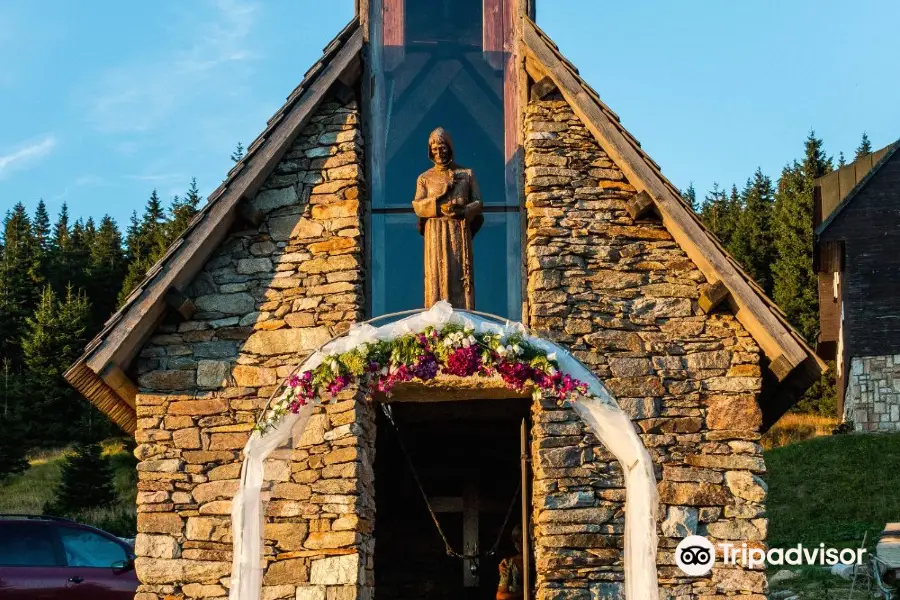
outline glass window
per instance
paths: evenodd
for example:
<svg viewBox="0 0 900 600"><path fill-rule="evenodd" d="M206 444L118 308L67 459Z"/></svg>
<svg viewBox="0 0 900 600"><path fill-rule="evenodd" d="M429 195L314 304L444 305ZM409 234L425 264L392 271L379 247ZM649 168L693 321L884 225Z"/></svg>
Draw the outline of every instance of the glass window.
<svg viewBox="0 0 900 600"><path fill-rule="evenodd" d="M61 566L61 561L57 553L53 531L53 527L45 523L29 522L0 523L0 566L32 566L36 567Z"/></svg>
<svg viewBox="0 0 900 600"><path fill-rule="evenodd" d="M411 204L415 194L417 177L433 165L428 159L427 140L434 128L443 127L452 135L456 163L473 170L478 181L484 206L485 223L473 240L476 309L516 320L521 318L521 264L520 182L511 177L517 154L517 131L507 131L517 105L514 92L508 97L506 91L518 89L511 78L516 69L502 49L512 28L497 20L497 15L512 15L505 0L436 0L432 2L381 0L372 3L381 8L381 30L375 29L373 60L378 64L372 102L371 186L370 257L372 317L424 306L424 245Z"/></svg>
<svg viewBox="0 0 900 600"><path fill-rule="evenodd" d="M423 287L424 273L424 241L416 226L417 217L411 213L377 213L372 216L372 239L373 315L381 315L422 307L424 295ZM517 319L521 312L521 265L520 214L516 211L506 212L489 212L485 214L485 222L473 240L476 310Z"/></svg>
<svg viewBox="0 0 900 600"><path fill-rule="evenodd" d="M63 546L68 566L81 567L96 567L109 568L115 563L127 560L127 555L123 546L109 539L88 530L78 528L62 527L60 531Z"/></svg>

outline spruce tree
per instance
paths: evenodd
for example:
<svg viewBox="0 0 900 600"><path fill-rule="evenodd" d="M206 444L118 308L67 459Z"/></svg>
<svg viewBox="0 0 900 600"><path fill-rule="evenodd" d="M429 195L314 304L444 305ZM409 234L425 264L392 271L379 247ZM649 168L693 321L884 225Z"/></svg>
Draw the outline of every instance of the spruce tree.
<svg viewBox="0 0 900 600"><path fill-rule="evenodd" d="M871 153L873 149L870 141L868 137L866 132L863 132L859 146L856 148L854 160L857 160L867 154Z"/></svg>
<svg viewBox="0 0 900 600"><path fill-rule="evenodd" d="M20 346L20 338L25 328L26 319L37 303L38 291L43 283L43 279L41 271L39 246L34 236L31 222L22 203L17 203L4 219L2 255L0 259L0 356L8 358L12 364L15 372L22 363L22 356Z"/></svg>
<svg viewBox="0 0 900 600"><path fill-rule="evenodd" d="M701 218L726 248L729 244L733 233L739 207L734 204L735 197L731 197L715 182L712 189L705 198L703 206L700 212Z"/></svg>
<svg viewBox="0 0 900 600"><path fill-rule="evenodd" d="M241 160L245 153L245 149L240 140L236 145L235 149L232 153L230 158L235 163Z"/></svg>
<svg viewBox="0 0 900 600"><path fill-rule="evenodd" d="M196 214L201 198L196 178L192 178L188 190L184 197L175 196L169 209L170 217L167 227L166 244L167 246L181 235Z"/></svg>
<svg viewBox="0 0 900 600"><path fill-rule="evenodd" d="M33 221L33 234L37 244L42 254L45 255L49 252L51 243L51 230L49 214L42 198L38 203Z"/></svg>
<svg viewBox="0 0 900 600"><path fill-rule="evenodd" d="M773 236L776 256L773 265L773 298L785 313L788 319L808 341L813 342L818 326L817 278L812 265L813 233L812 227L813 209L813 181L833 170L832 161L824 153L822 141L812 131L805 141L805 156L803 162L795 162L784 169L778 184L773 216Z"/></svg>
<svg viewBox="0 0 900 600"><path fill-rule="evenodd" d="M0 416L0 484L9 476L23 472L28 469L29 464L26 458L26 453L28 449L27 440L27 430L25 425L18 416L10 416L6 417Z"/></svg>
<svg viewBox="0 0 900 600"><path fill-rule="evenodd" d="M61 481L54 500L44 507L45 514L64 515L72 516L91 508L107 507L115 503L116 497L113 478L114 474L108 458L104 457L100 445L95 443L76 446L74 453L68 456L63 464Z"/></svg>
<svg viewBox="0 0 900 600"><path fill-rule="evenodd" d="M733 256L767 293L771 295L772 287L771 267L774 255L771 226L771 215L774 202L774 188L771 180L758 167L753 177L748 180L741 196L742 208L737 220L729 249Z"/></svg>
<svg viewBox="0 0 900 600"><path fill-rule="evenodd" d="M696 212L698 208L697 203L697 199L695 187L693 182L690 182L688 186L681 194L684 201Z"/></svg>
<svg viewBox="0 0 900 600"><path fill-rule="evenodd" d="M72 240L71 236L72 230L70 225L67 204L63 203L53 229L53 233L50 245L49 281L57 293L62 293L69 281L74 267L70 262L72 255Z"/></svg>
<svg viewBox="0 0 900 600"><path fill-rule="evenodd" d="M105 322L115 309L116 301L126 269L125 259L122 247L122 237L114 220L105 214L90 245L90 256L87 271L87 290L92 305L93 323L96 327Z"/></svg>
<svg viewBox="0 0 900 600"><path fill-rule="evenodd" d="M122 304L131 292L144 278L146 273L164 252L167 246L166 237L169 226L166 220L164 211L156 190L153 190L140 221L134 215L128 231L127 242L128 269L118 299L119 304Z"/></svg>
<svg viewBox="0 0 900 600"><path fill-rule="evenodd" d="M842 151L840 151L839 154L838 163L838 167L840 168L844 167L847 163L844 155Z"/></svg>
<svg viewBox="0 0 900 600"><path fill-rule="evenodd" d="M86 406L75 390L64 381L63 373L78 357L86 342L90 311L86 296L82 293L77 293L71 285L67 288L65 299L60 302L50 285L44 288L39 304L33 315L27 321L27 330L21 342L26 370L25 377L29 389L38 392L31 394L23 408L24 415L33 426L32 437L34 442L40 444L53 444L69 441L84 433L92 434L83 430Z"/></svg>

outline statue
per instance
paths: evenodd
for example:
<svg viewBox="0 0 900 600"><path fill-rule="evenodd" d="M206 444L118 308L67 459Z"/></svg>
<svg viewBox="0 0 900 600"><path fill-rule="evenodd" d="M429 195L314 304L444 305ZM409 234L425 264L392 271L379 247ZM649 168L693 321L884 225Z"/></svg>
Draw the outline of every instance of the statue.
<svg viewBox="0 0 900 600"><path fill-rule="evenodd" d="M455 308L474 309L474 284L472 240L484 221L480 192L473 172L455 163L452 142L448 133L441 127L431 133L428 142L429 158L435 166L418 176L416 196L412 206L419 219L419 230L425 239L424 263L425 279L425 309L441 300L447 300Z"/></svg>

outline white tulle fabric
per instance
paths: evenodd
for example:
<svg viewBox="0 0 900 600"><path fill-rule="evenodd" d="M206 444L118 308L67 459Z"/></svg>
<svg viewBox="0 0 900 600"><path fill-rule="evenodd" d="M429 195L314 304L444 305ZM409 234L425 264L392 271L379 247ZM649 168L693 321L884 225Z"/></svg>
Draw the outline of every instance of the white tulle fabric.
<svg viewBox="0 0 900 600"><path fill-rule="evenodd" d="M521 334L532 344L550 353L555 351L560 369L588 385L589 393L573 402L574 407L598 438L617 459L623 470L626 484L624 573L627 600L658 600L656 514L657 503L656 483L650 458L629 418L617 405L603 384L583 365L563 348L549 341L530 335L520 323L501 324L464 311L455 311L447 302L440 302L428 310L379 327L363 324L355 326L344 336L330 342L307 358L298 372L314 369L328 355L346 352L363 343L393 339L411 333L419 333L432 326L439 329L449 323L467 326L480 333ZM275 427L262 434L254 432L245 446L240 488L232 503L233 564L229 600L260 600L262 572L264 464L267 457L278 447L292 448L302 434L314 409L314 405L306 405L296 414L289 414Z"/></svg>

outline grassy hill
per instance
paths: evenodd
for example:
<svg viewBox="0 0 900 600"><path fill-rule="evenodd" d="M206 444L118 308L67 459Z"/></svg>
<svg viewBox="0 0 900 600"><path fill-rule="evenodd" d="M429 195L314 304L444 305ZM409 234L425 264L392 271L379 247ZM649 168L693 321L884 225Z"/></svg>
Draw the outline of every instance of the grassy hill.
<svg viewBox="0 0 900 600"><path fill-rule="evenodd" d="M10 477L0 487L0 513L41 514L46 503L54 498L56 489L60 482L62 465L68 449L41 452L29 457L30 468L22 474ZM104 455L109 458L115 473L114 482L119 501L113 507L91 510L74 518L80 521L93 525L117 535L131 537L135 536L136 518L135 506L137 475L135 468L136 460L127 450L125 444L117 439L103 443Z"/></svg>

